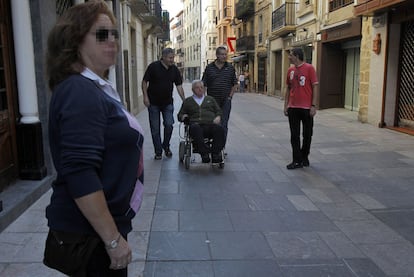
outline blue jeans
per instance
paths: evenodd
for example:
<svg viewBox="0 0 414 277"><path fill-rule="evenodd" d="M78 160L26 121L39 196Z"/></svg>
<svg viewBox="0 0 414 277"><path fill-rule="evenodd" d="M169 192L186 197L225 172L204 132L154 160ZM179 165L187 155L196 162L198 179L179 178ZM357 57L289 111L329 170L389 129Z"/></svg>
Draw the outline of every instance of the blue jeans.
<svg viewBox="0 0 414 277"><path fill-rule="evenodd" d="M151 105L148 107L149 117L149 121L151 132L154 148L156 154L162 154L162 150L169 148L170 144L170 140L172 135L173 129L174 120L173 116L174 108L173 104L170 104L166 106L157 106ZM160 112L162 115L163 119L164 133L164 137L161 143L160 119Z"/></svg>
<svg viewBox="0 0 414 277"><path fill-rule="evenodd" d="M223 126L225 135L225 139L224 141L226 145L227 136L228 132L228 123L230 115L231 109L231 100L227 98L226 99L222 107L221 107L223 115L222 114L221 121L221 125Z"/></svg>
<svg viewBox="0 0 414 277"><path fill-rule="evenodd" d="M240 86L240 93L244 93L245 87L245 81L240 81L239 88Z"/></svg>

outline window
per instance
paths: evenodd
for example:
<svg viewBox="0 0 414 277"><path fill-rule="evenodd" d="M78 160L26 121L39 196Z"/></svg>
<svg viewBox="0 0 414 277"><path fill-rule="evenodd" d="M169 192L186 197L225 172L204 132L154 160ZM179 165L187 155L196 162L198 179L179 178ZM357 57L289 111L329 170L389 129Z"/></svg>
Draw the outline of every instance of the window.
<svg viewBox="0 0 414 277"><path fill-rule="evenodd" d="M329 0L329 12L331 12L333 11L341 8L354 3L354 0Z"/></svg>

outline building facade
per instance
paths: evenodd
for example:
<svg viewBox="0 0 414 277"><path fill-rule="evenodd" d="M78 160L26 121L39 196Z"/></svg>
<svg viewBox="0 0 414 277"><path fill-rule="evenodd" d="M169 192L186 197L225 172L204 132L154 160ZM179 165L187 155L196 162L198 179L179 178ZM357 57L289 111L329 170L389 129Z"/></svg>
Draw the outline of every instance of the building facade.
<svg viewBox="0 0 414 277"><path fill-rule="evenodd" d="M184 39L183 10L181 10L176 16L171 19L170 26L170 30L171 34L170 43L172 44L169 46L175 50L175 61L176 65L180 72L183 77L184 73L184 61L185 63L184 54Z"/></svg>
<svg viewBox="0 0 414 277"><path fill-rule="evenodd" d="M362 35L360 59L361 66L359 87L360 101L359 119L363 122L404 132L414 135L414 85L413 81L414 39L414 1L391 0L385 1L357 0L354 7L354 14L362 20Z"/></svg>
<svg viewBox="0 0 414 277"><path fill-rule="evenodd" d="M268 47L271 29L271 20L272 4L270 0L263 0L255 3L254 29L254 33L256 34L255 40L254 71L252 82L255 91L259 93L267 93L267 79L268 74L267 71L269 66L268 53Z"/></svg>
<svg viewBox="0 0 414 277"><path fill-rule="evenodd" d="M235 66L237 72L245 74L245 80L248 91L255 92L256 90L254 84L255 76L255 42L256 38L255 31L255 1L251 0L239 0L235 2L235 16L232 22L233 29L235 30L236 44L236 55L233 59Z"/></svg>
<svg viewBox="0 0 414 277"><path fill-rule="evenodd" d="M200 65L201 65L200 55L201 49L201 33L202 29L201 12L201 0L184 0L184 13L183 17L184 27L184 77L183 75L184 80L191 81L195 79L200 79L201 71Z"/></svg>
<svg viewBox="0 0 414 277"><path fill-rule="evenodd" d="M203 25L202 26L202 36L206 38L201 40L201 76L202 76L207 65L209 63L213 62L216 58L215 51L218 44L218 38L216 30L216 21L217 11L216 0L207 0L202 2L203 6L202 18Z"/></svg>

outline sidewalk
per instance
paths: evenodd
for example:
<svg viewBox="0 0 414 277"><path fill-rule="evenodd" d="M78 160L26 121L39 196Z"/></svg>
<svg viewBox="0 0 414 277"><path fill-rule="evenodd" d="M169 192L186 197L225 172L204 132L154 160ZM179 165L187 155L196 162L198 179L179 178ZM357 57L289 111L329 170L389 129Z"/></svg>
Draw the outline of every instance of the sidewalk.
<svg viewBox="0 0 414 277"><path fill-rule="evenodd" d="M137 117L146 132L145 148L145 193L143 205L134 222L134 231L128 236L134 252L134 261L129 268L131 277L191 277L195 276L216 277L272 277L276 276L307 277L338 276L342 277L371 276L410 277L414 274L414 137L358 122L356 113L340 109L321 110L316 116L309 168L287 171L285 165L291 161L290 135L287 119L283 114L283 102L279 99L251 93L237 93L233 99L233 107L230 119L226 162L223 170L200 163L199 155L188 171L178 161L179 128L176 122L171 146L174 156L160 161L153 160L153 151L146 110ZM45 267L41 262L47 229L44 211L50 196L50 190L0 234L0 277L33 277L64 276ZM176 113L182 102L176 97ZM190 85L185 83L185 90L190 96Z"/></svg>

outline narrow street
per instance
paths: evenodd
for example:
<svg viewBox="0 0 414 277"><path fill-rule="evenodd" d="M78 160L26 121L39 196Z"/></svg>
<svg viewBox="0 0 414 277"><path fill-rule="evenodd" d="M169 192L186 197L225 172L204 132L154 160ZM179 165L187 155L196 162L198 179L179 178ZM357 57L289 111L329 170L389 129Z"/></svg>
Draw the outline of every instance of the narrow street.
<svg viewBox="0 0 414 277"><path fill-rule="evenodd" d="M153 160L153 150L146 109L137 116L146 133L145 148L145 195L143 205L134 222L134 229L128 239L133 249L133 262L129 267L130 277L279 277L322 277L326 276L355 277L369 276L414 277L414 137L409 135L358 122L356 113L341 109L319 110L316 116L310 158L310 167L288 171L285 166L291 161L290 134L287 119L283 114L283 100L253 93L237 93L233 98L233 105L229 125L229 135L226 149L227 155L224 170L202 163L198 154L188 170L178 161L179 123L176 122L171 146L173 157ZM0 234L0 277L45 277L64 276L42 265L43 249L47 229L44 211L50 196L50 190ZM186 95L191 95L190 84L184 84ZM176 114L182 102L176 96Z"/></svg>

